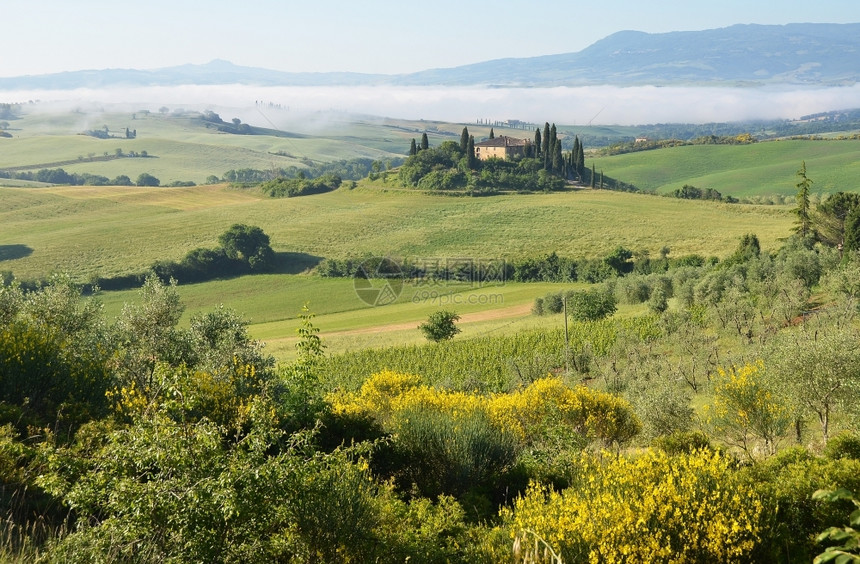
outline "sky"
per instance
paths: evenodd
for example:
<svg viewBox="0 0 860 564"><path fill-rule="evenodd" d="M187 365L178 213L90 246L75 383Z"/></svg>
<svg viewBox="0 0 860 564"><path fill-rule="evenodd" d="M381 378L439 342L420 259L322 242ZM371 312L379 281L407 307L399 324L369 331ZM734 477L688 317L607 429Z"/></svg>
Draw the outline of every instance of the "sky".
<svg viewBox="0 0 860 564"><path fill-rule="evenodd" d="M465 0L302 0L210 0L206 2L151 0L144 2L89 0L0 0L0 78L88 69L121 68L152 69L222 59L241 65L296 72L344 71L366 73L395 74L450 67L506 57L526 57L579 51L616 31L634 30L652 33L709 29L737 24L834 23L860 23L860 0L726 0L702 2L695 0L606 0L574 3L567 0L503 0L476 2Z"/></svg>

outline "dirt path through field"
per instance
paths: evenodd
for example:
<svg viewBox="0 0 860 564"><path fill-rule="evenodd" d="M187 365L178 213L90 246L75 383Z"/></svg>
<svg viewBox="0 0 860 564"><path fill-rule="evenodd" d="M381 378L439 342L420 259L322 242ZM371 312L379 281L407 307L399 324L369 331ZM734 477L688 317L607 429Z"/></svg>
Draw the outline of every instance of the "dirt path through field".
<svg viewBox="0 0 860 564"><path fill-rule="evenodd" d="M520 305L465 314L461 315L458 324L473 323L501 319L507 319L525 316L530 314L532 304L526 303ZM320 336L328 337L367 334L375 334L416 329L420 322L408 322L363 328L344 331L321 332Z"/></svg>

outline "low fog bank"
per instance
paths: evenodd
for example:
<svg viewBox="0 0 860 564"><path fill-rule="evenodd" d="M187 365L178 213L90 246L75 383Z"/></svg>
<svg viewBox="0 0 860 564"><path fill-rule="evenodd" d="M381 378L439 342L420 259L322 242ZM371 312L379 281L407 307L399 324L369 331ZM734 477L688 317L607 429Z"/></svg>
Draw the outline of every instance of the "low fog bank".
<svg viewBox="0 0 860 564"><path fill-rule="evenodd" d="M539 123L547 121L570 125L628 125L666 123L700 123L799 118L814 113L860 107L860 85L824 88L636 87L623 88L606 86L542 88L420 87L257 87L245 85L190 86L172 87L84 89L68 91L0 91L0 103L23 103L39 100L38 109L126 110L130 111L186 108L190 110L219 109L234 111L223 118L239 117L247 123L264 127L287 127L305 121L308 127L324 113L359 114L401 119L419 119L471 123L479 119L496 121L511 119Z"/></svg>

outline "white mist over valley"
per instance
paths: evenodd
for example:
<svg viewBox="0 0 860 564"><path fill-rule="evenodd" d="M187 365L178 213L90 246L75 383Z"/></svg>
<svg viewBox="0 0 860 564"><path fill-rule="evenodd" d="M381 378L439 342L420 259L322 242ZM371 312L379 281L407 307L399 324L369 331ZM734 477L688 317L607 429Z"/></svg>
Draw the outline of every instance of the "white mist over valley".
<svg viewBox="0 0 860 564"><path fill-rule="evenodd" d="M160 108L196 110L229 110L249 124L267 127L295 127L303 122L309 127L322 116L309 114L343 113L394 118L472 123L477 120L502 121L510 119L539 123L548 120L571 125L625 125L667 123L701 123L780 119L796 119L811 114L860 106L860 85L819 88L775 87L742 88L738 87L716 87L596 86L541 88L341 86L321 87L263 87L244 85L187 85L100 89L0 91L0 102L33 104L36 110L156 110Z"/></svg>

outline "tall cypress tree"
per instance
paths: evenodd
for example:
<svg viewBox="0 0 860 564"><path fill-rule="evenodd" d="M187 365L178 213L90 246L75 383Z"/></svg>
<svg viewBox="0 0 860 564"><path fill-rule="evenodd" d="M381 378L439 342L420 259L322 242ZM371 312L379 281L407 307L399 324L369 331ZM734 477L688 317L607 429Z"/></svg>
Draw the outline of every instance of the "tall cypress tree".
<svg viewBox="0 0 860 564"><path fill-rule="evenodd" d="M469 138L469 133L467 127L464 127L461 134L460 141L460 150L465 153L467 149Z"/></svg>
<svg viewBox="0 0 860 564"><path fill-rule="evenodd" d="M489 139L494 139L495 137L493 128L491 127L489 134Z"/></svg>
<svg viewBox="0 0 860 564"><path fill-rule="evenodd" d="M596 179L595 166L596 165L592 164L591 175L591 188L595 188L596 183Z"/></svg>
<svg viewBox="0 0 860 564"><path fill-rule="evenodd" d="M475 154L474 143L474 137L469 135L466 152L468 168L471 170L476 169L477 165Z"/></svg>
<svg viewBox="0 0 860 564"><path fill-rule="evenodd" d="M429 141L426 133L425 131L422 135L420 145L420 150L425 150L429 148Z"/></svg>
<svg viewBox="0 0 860 564"><path fill-rule="evenodd" d="M549 152L550 146L549 147L550 141L550 127L548 122L545 122L544 131L543 131L542 154L546 156Z"/></svg>
<svg viewBox="0 0 860 564"><path fill-rule="evenodd" d="M556 140L554 144L552 164L552 172L556 174L562 173L563 169L563 161L561 145L560 141Z"/></svg>
<svg viewBox="0 0 860 564"><path fill-rule="evenodd" d="M540 128L536 128L534 142L534 153L535 151L534 157L538 159L541 155L541 150L542 144Z"/></svg>
<svg viewBox="0 0 860 564"><path fill-rule="evenodd" d="M415 138L412 138L410 147L409 151L409 155L412 156L417 154L418 150L417 151L417 146Z"/></svg>
<svg viewBox="0 0 860 564"><path fill-rule="evenodd" d="M584 160L584 149L582 143L576 135L575 141L578 149L577 150L575 165L576 170L578 175L581 176L584 174L585 167Z"/></svg>

